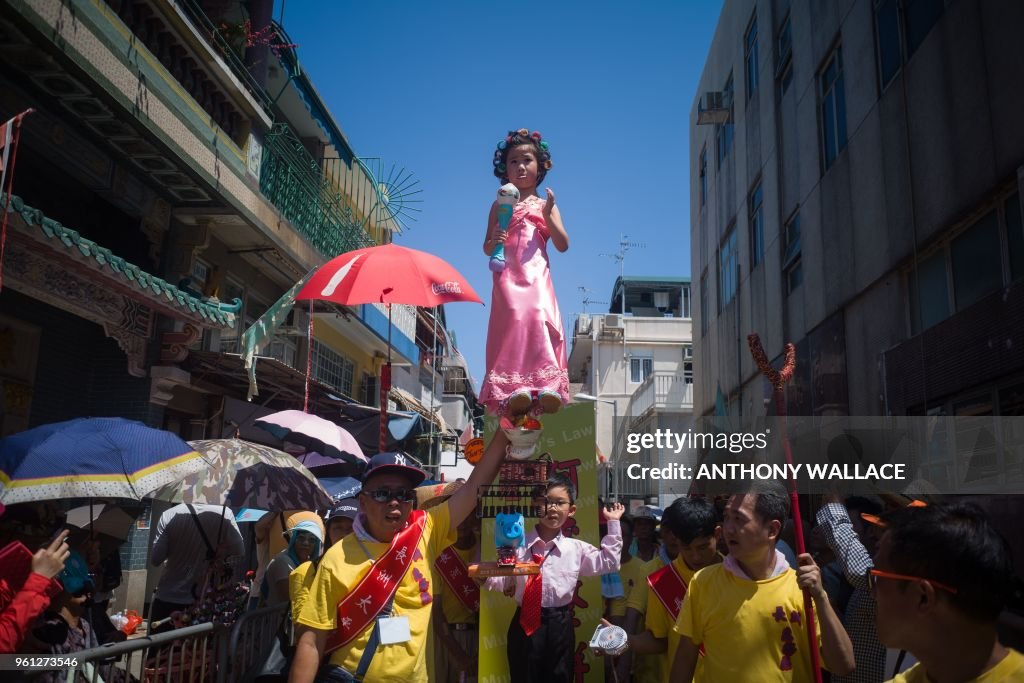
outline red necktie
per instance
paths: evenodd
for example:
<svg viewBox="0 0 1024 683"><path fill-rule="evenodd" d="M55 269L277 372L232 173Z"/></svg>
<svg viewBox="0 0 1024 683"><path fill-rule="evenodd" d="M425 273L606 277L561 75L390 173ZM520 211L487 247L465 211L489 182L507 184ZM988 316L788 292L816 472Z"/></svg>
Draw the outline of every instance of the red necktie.
<svg viewBox="0 0 1024 683"><path fill-rule="evenodd" d="M542 581L542 575L538 573L527 578L523 594L519 620L520 625L527 636L531 636L540 627L541 621ZM542 563L543 557L537 553L533 553L534 562Z"/></svg>

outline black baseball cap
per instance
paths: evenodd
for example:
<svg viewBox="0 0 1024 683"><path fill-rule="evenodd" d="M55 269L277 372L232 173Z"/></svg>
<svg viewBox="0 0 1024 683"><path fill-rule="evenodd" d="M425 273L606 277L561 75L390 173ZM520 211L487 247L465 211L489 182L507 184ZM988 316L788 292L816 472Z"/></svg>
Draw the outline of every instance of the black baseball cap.
<svg viewBox="0 0 1024 683"><path fill-rule="evenodd" d="M411 487L415 487L421 484L427 477L427 473L415 466L411 457L399 452L383 452L375 455L369 460L362 476L362 482L366 482L372 475L387 473L398 474L410 480Z"/></svg>
<svg viewBox="0 0 1024 683"><path fill-rule="evenodd" d="M358 499L353 497L340 500L329 512L327 516L327 521L340 517L346 517L350 519L355 519L359 513Z"/></svg>

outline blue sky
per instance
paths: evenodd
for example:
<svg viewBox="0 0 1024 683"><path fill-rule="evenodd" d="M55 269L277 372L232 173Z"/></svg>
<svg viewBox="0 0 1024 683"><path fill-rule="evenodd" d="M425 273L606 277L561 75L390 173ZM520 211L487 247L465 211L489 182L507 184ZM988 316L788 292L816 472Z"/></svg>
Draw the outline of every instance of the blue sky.
<svg viewBox="0 0 1024 683"><path fill-rule="evenodd" d="M334 1L292 0L284 5L283 24L295 44L302 64L359 156L380 157L412 172L419 181L422 214L395 243L435 253L456 267L490 306L491 276L481 249L488 210L500 184L490 171L495 143L511 129L539 130L550 144L554 166L543 184L554 189L570 240L570 250L561 254L549 246L552 273L567 336L586 295L594 302L608 302L618 268L606 254L617 251L621 233L647 246L627 252L626 275L690 276L688 146L688 115L721 7L721 1L552 2L517 5L490 2ZM473 303L446 306L449 324L479 386L484 373L488 308ZM588 312L607 310L607 304L590 303ZM282 17L278 0L274 19Z"/></svg>

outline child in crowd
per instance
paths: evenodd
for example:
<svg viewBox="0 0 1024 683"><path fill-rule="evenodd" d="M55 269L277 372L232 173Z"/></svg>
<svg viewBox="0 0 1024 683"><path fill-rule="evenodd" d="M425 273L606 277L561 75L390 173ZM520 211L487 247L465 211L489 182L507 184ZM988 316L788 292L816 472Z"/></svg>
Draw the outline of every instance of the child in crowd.
<svg viewBox="0 0 1024 683"><path fill-rule="evenodd" d="M504 270L493 274L492 304L489 321L486 352L486 373L479 399L492 414L524 415L535 405L535 411L556 412L568 399L567 355L561 319L549 268L547 249L548 239L560 253L568 250L569 240L551 189L546 189L546 199L541 199L536 190L552 166L549 149L539 133L521 129L509 133L498 145L493 160L495 176L503 183L516 185L521 198L514 208L507 232L499 229L497 201L491 206L483 249L489 257L498 244L504 244L506 264Z"/></svg>
<svg viewBox="0 0 1024 683"><path fill-rule="evenodd" d="M325 520L327 538L325 551L352 532L354 520L358 514L358 498L347 498L339 501L328 514Z"/></svg>
<svg viewBox="0 0 1024 683"><path fill-rule="evenodd" d="M699 569L723 561L717 550L716 537L719 532L719 521L714 507L707 500L691 498L677 498L664 512L661 522L661 530L666 546L672 546L675 556L670 564L663 565L659 560L650 565L657 568L649 574L641 590L636 591L628 603L626 626L629 635L630 651L621 658L618 664L620 680L629 673L629 657L633 655L633 680L637 683L667 683L670 665L674 658L680 636L673 629L690 580Z"/></svg>
<svg viewBox="0 0 1024 683"><path fill-rule="evenodd" d="M566 475L556 473L551 476L535 502L542 514L534 530L527 534L525 546L518 549L520 560L540 562L540 573L532 576L500 577L488 579L485 585L489 590L502 590L521 606L515 612L508 630L507 651L511 680L538 683L567 683L574 679L573 662L575 643L571 604L579 577L600 575L619 570L622 541L619 521L625 511L620 503L613 503L606 512L608 531L599 548L582 541L565 537L561 531L567 520L575 514L576 487Z"/></svg>

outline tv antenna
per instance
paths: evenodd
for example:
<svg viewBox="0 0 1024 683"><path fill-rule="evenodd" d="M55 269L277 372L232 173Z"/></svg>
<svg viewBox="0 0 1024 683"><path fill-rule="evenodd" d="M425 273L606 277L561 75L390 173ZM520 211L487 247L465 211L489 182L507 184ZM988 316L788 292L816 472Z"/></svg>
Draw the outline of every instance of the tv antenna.
<svg viewBox="0 0 1024 683"><path fill-rule="evenodd" d="M620 234L619 248L614 254L605 253L599 254L610 258L619 265L619 281L622 288L621 301L621 312L624 313L625 309L625 284L623 280L624 276L624 263L626 254L630 249L639 248L646 248L646 244L642 242L630 241L628 235Z"/></svg>
<svg viewBox="0 0 1024 683"><path fill-rule="evenodd" d="M591 289L583 286L579 286L578 289L583 296L582 301L583 309L583 313L587 313L587 307L591 304L605 305L609 302L597 301L590 298Z"/></svg>

